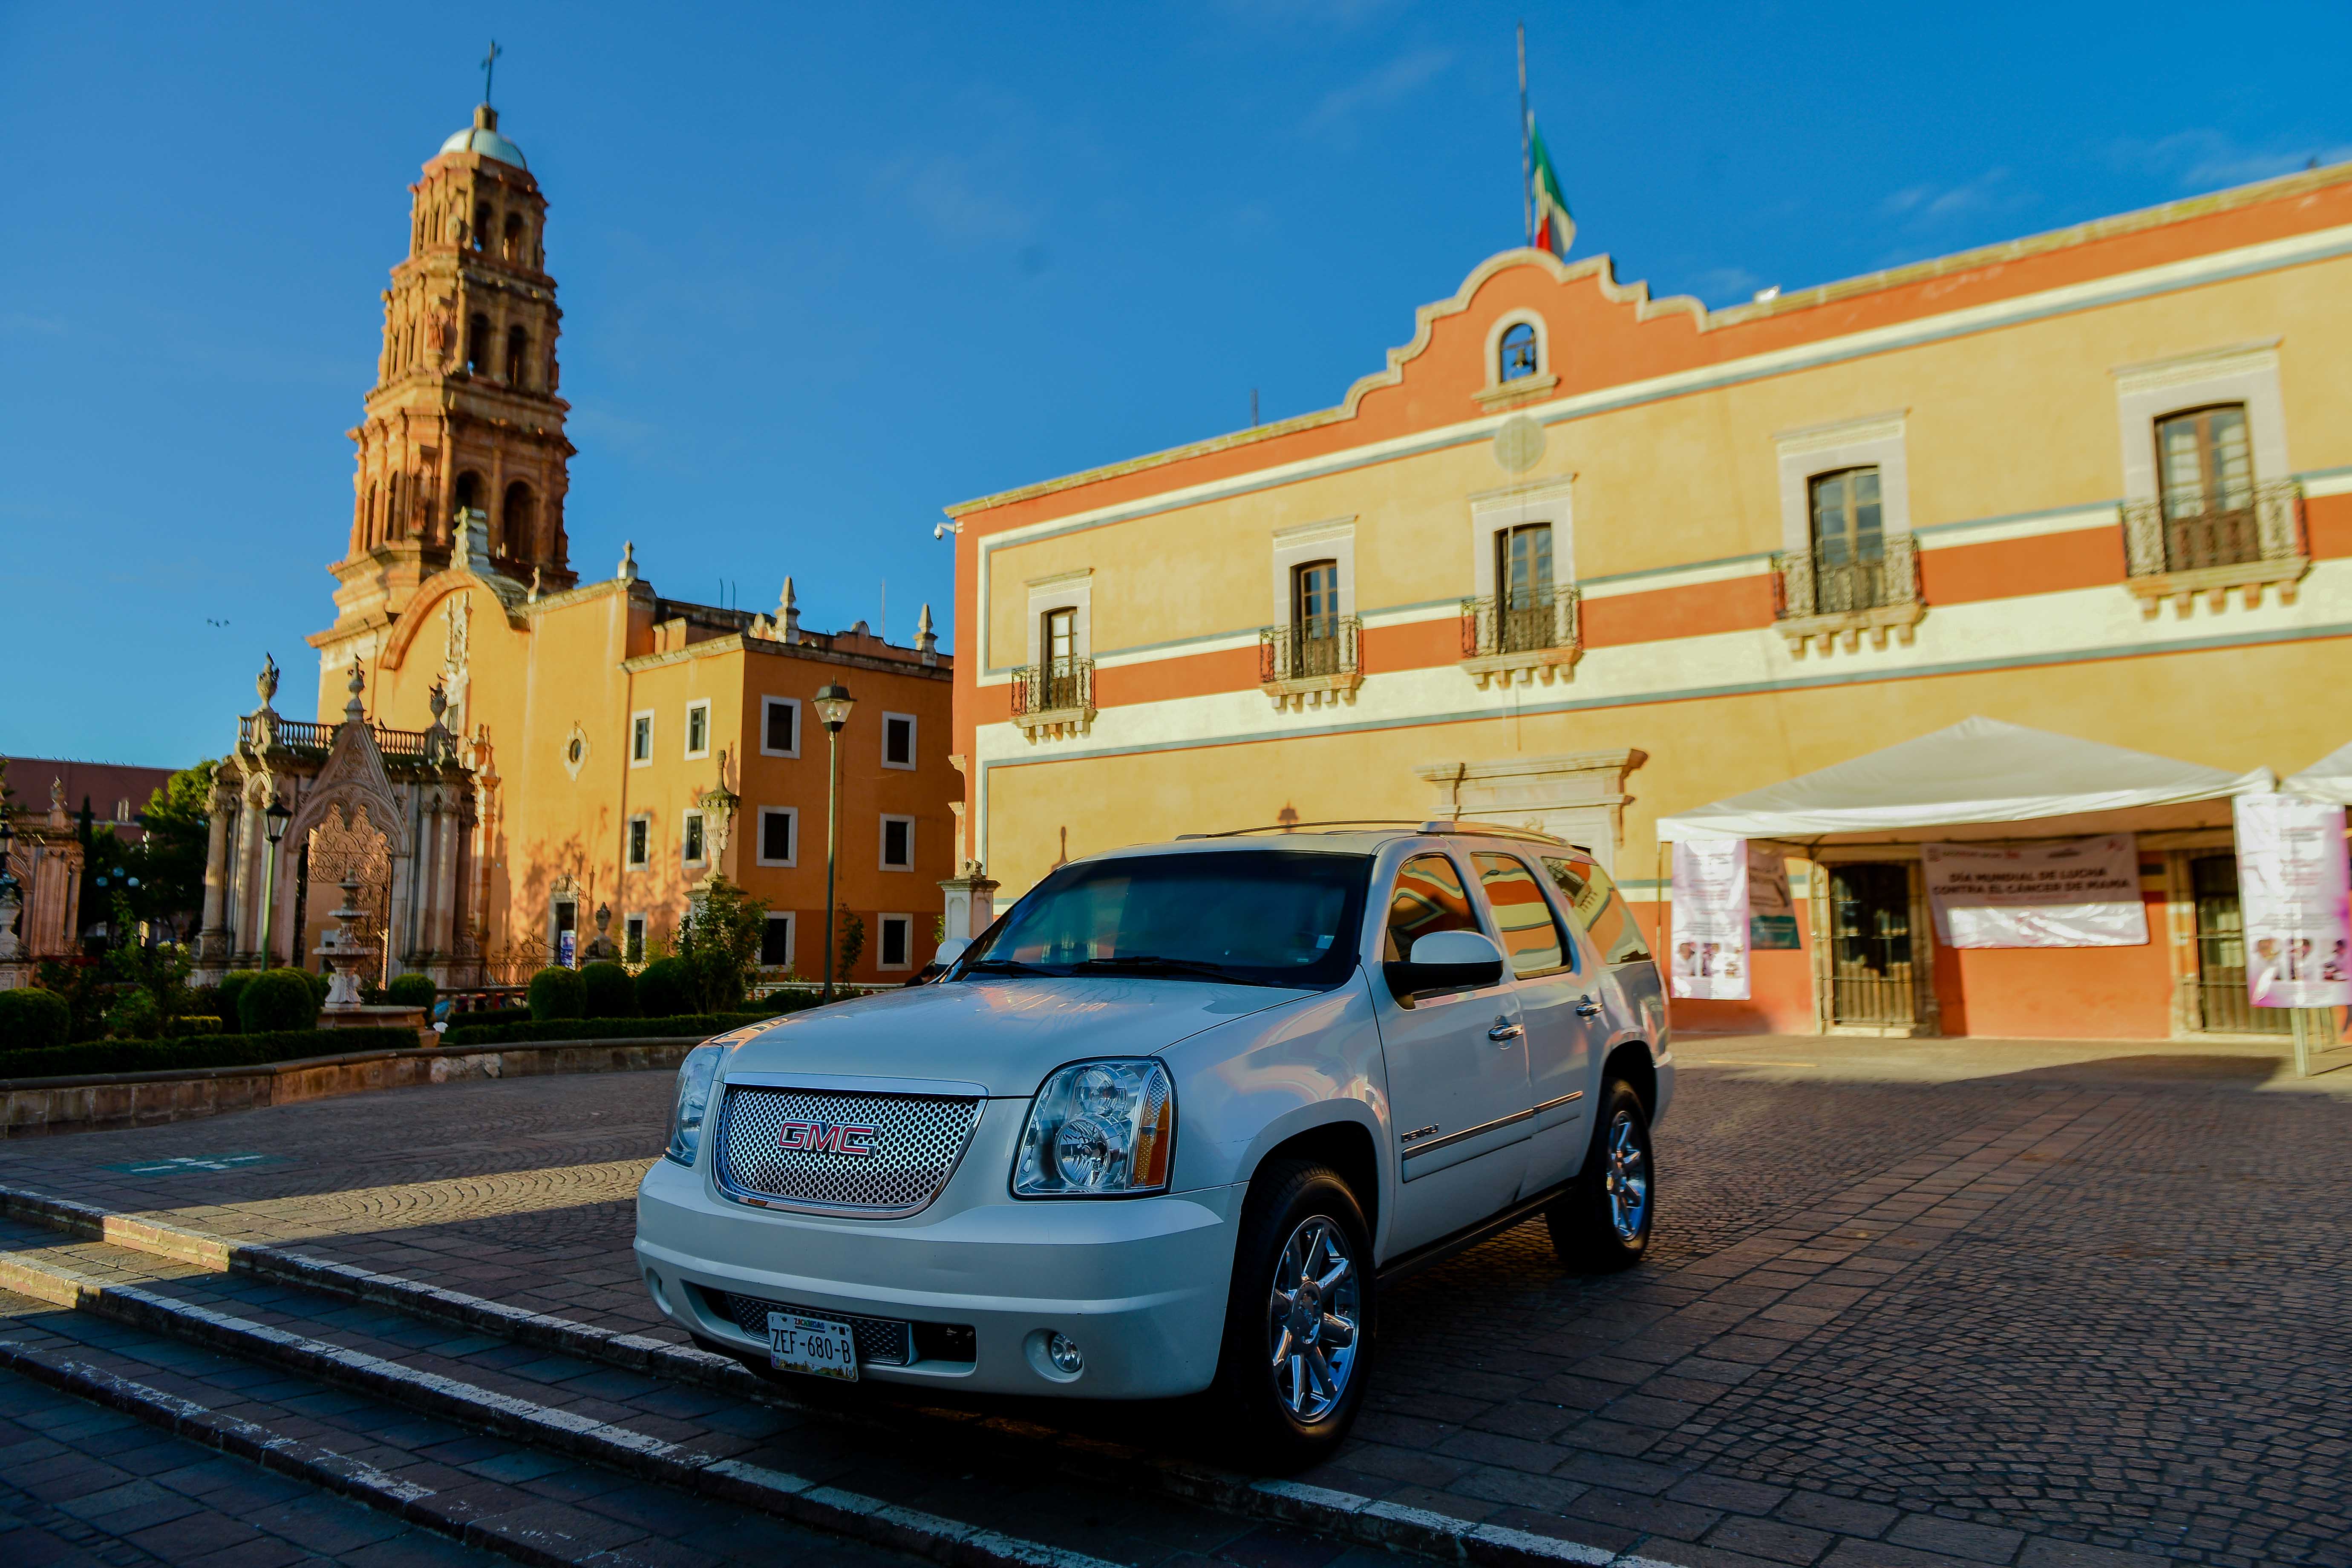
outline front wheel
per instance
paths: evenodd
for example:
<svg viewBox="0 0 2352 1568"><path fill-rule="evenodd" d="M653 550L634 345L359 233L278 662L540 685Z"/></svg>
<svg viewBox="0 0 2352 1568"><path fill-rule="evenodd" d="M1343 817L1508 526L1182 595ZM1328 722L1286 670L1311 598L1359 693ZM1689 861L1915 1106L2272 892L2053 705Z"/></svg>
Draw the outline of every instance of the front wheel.
<svg viewBox="0 0 2352 1568"><path fill-rule="evenodd" d="M1619 1271L1637 1264L1646 1251L1655 1212L1656 1179L1647 1110L1639 1094L1623 1079L1612 1079L1604 1087L1591 1147L1573 1185L1545 1212L1551 1238L1561 1261L1571 1268L1595 1273Z"/></svg>
<svg viewBox="0 0 2352 1568"><path fill-rule="evenodd" d="M1322 1165L1286 1162L1261 1169L1244 1206L1214 1395L1225 1408L1254 1458L1274 1469L1291 1470L1319 1461L1338 1447L1359 1410L1369 1377L1374 1298L1369 1231L1352 1192L1336 1173Z"/></svg>

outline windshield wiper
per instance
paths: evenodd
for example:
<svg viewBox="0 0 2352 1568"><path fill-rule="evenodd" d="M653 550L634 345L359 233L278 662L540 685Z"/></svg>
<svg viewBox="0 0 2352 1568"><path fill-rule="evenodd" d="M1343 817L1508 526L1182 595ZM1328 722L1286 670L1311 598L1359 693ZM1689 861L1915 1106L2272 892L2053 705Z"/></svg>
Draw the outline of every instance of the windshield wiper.
<svg viewBox="0 0 2352 1568"><path fill-rule="evenodd" d="M1021 962L1008 959L982 958L964 964L961 973L967 974L981 973L1051 976L1055 972Z"/></svg>
<svg viewBox="0 0 2352 1568"><path fill-rule="evenodd" d="M1218 965L1196 961L1148 954L1130 954L1078 961L1071 966L1074 971L1105 973L1126 970L1144 973L1192 974L1242 984L1268 985L1276 983L1244 976Z"/></svg>

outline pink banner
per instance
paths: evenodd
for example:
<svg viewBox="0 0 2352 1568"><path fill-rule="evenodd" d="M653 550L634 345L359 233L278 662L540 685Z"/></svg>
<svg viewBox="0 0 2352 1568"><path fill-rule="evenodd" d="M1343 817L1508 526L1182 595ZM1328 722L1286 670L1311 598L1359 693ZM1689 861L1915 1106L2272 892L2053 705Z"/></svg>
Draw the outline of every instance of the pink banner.
<svg viewBox="0 0 2352 1568"><path fill-rule="evenodd" d="M2235 818L2247 984L2253 1005L2274 1007L2331 1007L2352 1003L2352 899L2348 899L2345 807L2293 795L2254 795L2237 797Z"/></svg>

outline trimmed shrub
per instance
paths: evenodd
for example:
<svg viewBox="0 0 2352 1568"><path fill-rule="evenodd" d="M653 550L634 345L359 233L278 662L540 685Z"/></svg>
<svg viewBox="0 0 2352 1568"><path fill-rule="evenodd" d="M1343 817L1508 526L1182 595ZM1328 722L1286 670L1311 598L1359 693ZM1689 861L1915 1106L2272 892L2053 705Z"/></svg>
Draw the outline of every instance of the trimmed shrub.
<svg viewBox="0 0 2352 1568"><path fill-rule="evenodd" d="M604 960L587 964L580 971L583 995L583 1016L593 1018L615 1018L635 1016L638 1010L635 980L620 963Z"/></svg>
<svg viewBox="0 0 2352 1568"><path fill-rule="evenodd" d="M199 1036L217 1036L224 1033L224 1021L216 1016L197 1014L182 1016L165 1021L164 1031L167 1037L177 1037Z"/></svg>
<svg viewBox="0 0 2352 1568"><path fill-rule="evenodd" d="M443 1038L444 1047L480 1047L529 1043L614 1039L702 1038L765 1021L786 1009L764 1008L752 1013L642 1017L561 1019L527 1023L453 1026Z"/></svg>
<svg viewBox="0 0 2352 1568"><path fill-rule="evenodd" d="M437 988L431 976L419 973L407 973L394 977L383 989L385 1003L394 1005L421 1007L429 1010L434 1006L437 998Z"/></svg>
<svg viewBox="0 0 2352 1568"><path fill-rule="evenodd" d="M675 957L666 957L648 963L635 977L635 1013L649 1018L688 1015L690 1008L690 974L685 963Z"/></svg>
<svg viewBox="0 0 2352 1568"><path fill-rule="evenodd" d="M36 988L16 988L0 992L0 1051L62 1047L68 1042L72 1013L67 1000L49 990Z"/></svg>
<svg viewBox="0 0 2352 1568"><path fill-rule="evenodd" d="M151 1039L162 1033L164 1022L162 1010L152 994L143 989L132 989L124 994L107 1013L106 1019L110 1034L116 1038Z"/></svg>
<svg viewBox="0 0 2352 1568"><path fill-rule="evenodd" d="M292 1030L314 1029L320 1003L302 971L281 967L254 976L238 994L238 1011L243 1032L249 1035Z"/></svg>
<svg viewBox="0 0 2352 1568"><path fill-rule="evenodd" d="M580 1018L584 1007L582 979L576 971L558 966L549 966L535 973L529 984L528 994L530 1015L534 1022Z"/></svg>
<svg viewBox="0 0 2352 1568"><path fill-rule="evenodd" d="M316 1006L322 1007L332 985L332 974L323 971L315 972L295 966L289 966L289 972L301 974L311 990Z"/></svg>
<svg viewBox="0 0 2352 1568"><path fill-rule="evenodd" d="M226 973L216 989L219 1015L228 1028L241 1027L240 996L244 989L261 972L247 970L235 970Z"/></svg>
<svg viewBox="0 0 2352 1568"><path fill-rule="evenodd" d="M419 1047L415 1030L405 1028L353 1028L216 1036L147 1041L107 1041L61 1046L37 1050L0 1052L0 1079L17 1079L257 1065L341 1055Z"/></svg>

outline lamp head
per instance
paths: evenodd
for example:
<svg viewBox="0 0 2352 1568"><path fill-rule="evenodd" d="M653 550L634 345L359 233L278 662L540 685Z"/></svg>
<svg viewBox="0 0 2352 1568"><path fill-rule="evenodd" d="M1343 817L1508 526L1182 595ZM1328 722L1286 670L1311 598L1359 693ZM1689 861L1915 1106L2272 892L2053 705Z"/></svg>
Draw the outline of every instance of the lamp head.
<svg viewBox="0 0 2352 1568"><path fill-rule="evenodd" d="M273 846L280 843L293 813L279 801L274 800L264 811L268 842Z"/></svg>
<svg viewBox="0 0 2352 1568"><path fill-rule="evenodd" d="M814 695L814 703L823 722L829 731L836 732L845 725L854 706L854 700L846 689L836 683L825 686Z"/></svg>

